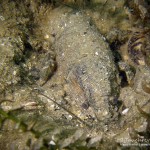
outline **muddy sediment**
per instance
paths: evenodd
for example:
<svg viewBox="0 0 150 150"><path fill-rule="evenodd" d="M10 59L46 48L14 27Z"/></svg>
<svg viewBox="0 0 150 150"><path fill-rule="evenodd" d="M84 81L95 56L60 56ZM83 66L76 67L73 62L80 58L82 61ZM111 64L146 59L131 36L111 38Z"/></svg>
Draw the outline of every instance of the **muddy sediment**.
<svg viewBox="0 0 150 150"><path fill-rule="evenodd" d="M124 0L120 1L110 0L105 4L103 0L96 7L94 4L89 7L89 2L86 9L71 5L62 5L58 7L45 1L44 2L27 0L26 2L21 2L19 7L16 2L11 2L8 6L7 1L2 3L3 7L0 13L0 73L1 77L0 82L0 142L0 146L4 149L39 149L43 148L48 149L61 149L65 148L86 149L94 148L105 149L120 149L125 144L132 144L133 139L139 140L148 139L149 127L149 95L150 91L149 82L149 66L131 65L124 54L128 50L124 45L129 36L128 29L133 26L133 22L127 18L133 18L127 13L129 5L127 5ZM142 34L134 41L143 45L137 49L145 46L140 38L145 36ZM11 19L7 16L12 16L13 27L10 25ZM149 37L148 35L145 42L148 46ZM145 8L145 5L139 4L139 8ZM149 53L147 45L147 60ZM133 51L137 50L133 42L134 47ZM15 13L12 14L11 7ZM139 34L146 32L137 32ZM19 13L22 8L22 13Z"/></svg>

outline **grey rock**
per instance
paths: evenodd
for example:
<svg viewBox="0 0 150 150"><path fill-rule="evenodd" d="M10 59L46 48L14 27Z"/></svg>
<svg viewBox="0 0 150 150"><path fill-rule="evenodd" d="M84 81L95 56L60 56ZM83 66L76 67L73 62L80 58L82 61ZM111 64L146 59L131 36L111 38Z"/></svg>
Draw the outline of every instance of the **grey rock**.
<svg viewBox="0 0 150 150"><path fill-rule="evenodd" d="M62 10L64 9L58 10L57 9L53 12L55 13L55 17L50 18L49 28L51 34L55 35L55 39L52 48L56 50L57 71L51 82L55 83L57 79L61 79L61 82L66 84L68 88L65 89L67 94L71 97L72 101L75 101L77 105L79 105L81 110L82 104L86 102L93 109L95 116L98 120L102 120L107 119L111 117L113 111L111 103L113 104L113 100L118 96L119 91L119 87L117 82L118 74L114 61L113 55L107 43L102 35L98 32L96 28L92 23L90 19L81 12L66 12Z"/></svg>

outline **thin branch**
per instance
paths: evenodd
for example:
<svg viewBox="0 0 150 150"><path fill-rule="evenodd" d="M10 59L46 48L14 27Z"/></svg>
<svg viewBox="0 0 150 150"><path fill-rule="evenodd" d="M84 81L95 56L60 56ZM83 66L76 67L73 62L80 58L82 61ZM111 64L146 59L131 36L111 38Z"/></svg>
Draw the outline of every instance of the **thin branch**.
<svg viewBox="0 0 150 150"><path fill-rule="evenodd" d="M93 126L91 125L90 125L86 122L84 121L73 113L63 106L58 103L53 99L42 93L39 93L39 95L41 95L48 99L54 103L58 106L63 109L75 118L85 125L90 128Z"/></svg>

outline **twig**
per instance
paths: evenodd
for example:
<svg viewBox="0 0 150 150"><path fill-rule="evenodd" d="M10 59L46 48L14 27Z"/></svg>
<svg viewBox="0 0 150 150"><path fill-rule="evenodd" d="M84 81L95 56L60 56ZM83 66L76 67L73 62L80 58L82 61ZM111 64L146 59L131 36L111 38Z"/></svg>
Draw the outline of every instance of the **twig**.
<svg viewBox="0 0 150 150"><path fill-rule="evenodd" d="M48 99L54 103L58 106L63 109L75 118L88 127L91 128L92 126L88 124L88 123L84 121L73 113L67 109L63 106L58 103L53 99L42 93L39 93L39 95L41 95Z"/></svg>

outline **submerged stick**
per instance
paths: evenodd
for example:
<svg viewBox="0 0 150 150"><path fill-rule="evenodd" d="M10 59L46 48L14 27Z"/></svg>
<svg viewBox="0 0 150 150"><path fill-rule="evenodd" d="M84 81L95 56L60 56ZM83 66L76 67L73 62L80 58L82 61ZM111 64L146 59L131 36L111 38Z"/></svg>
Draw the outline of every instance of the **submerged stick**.
<svg viewBox="0 0 150 150"><path fill-rule="evenodd" d="M38 94L43 96L54 103L55 104L67 112L75 118L88 127L91 128L92 126L88 124L88 123L84 121L76 115L63 106L58 103L53 99L42 93L40 93Z"/></svg>

